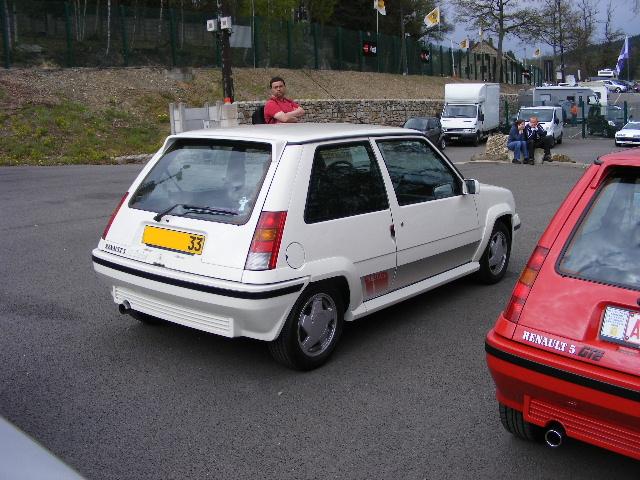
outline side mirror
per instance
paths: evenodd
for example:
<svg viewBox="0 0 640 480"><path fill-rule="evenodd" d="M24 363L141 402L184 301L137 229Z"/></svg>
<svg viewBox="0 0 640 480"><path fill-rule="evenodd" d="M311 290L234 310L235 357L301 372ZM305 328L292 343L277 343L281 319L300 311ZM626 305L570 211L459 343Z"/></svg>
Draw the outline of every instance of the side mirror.
<svg viewBox="0 0 640 480"><path fill-rule="evenodd" d="M470 194L475 194L479 193L480 185L478 181L474 179L465 179L464 182L466 192L463 193Z"/></svg>
<svg viewBox="0 0 640 480"><path fill-rule="evenodd" d="M480 121L484 121L484 114L480 113L482 114L479 114L478 118Z"/></svg>
<svg viewBox="0 0 640 480"><path fill-rule="evenodd" d="M557 117L555 120L555 124L559 124L559 120Z"/></svg>

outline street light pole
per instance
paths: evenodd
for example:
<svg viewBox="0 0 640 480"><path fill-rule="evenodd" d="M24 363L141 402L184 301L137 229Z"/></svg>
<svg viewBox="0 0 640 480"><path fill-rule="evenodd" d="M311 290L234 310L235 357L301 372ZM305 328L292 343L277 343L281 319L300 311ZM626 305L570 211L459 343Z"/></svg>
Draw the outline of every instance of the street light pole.
<svg viewBox="0 0 640 480"><path fill-rule="evenodd" d="M561 0L556 0L556 3L558 15L558 26L560 49L560 61L561 81L565 83L565 75L564 54L563 35L561 9Z"/></svg>
<svg viewBox="0 0 640 480"><path fill-rule="evenodd" d="M230 37L231 32L229 28L222 28L221 17L228 17L227 13L226 6L223 0L217 0L218 20L219 29L218 30L222 45L222 70L223 96L225 103L233 103L234 99L234 93L231 64Z"/></svg>

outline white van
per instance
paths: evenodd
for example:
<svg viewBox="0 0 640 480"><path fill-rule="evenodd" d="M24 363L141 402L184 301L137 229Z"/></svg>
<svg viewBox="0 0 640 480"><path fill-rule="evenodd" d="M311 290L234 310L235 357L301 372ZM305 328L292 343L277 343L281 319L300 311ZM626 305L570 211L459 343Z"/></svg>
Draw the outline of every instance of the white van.
<svg viewBox="0 0 640 480"><path fill-rule="evenodd" d="M554 140L554 144L561 144L563 139L562 107L556 106L538 106L534 107L521 107L516 118L528 121L531 116L536 116L548 135L552 136Z"/></svg>

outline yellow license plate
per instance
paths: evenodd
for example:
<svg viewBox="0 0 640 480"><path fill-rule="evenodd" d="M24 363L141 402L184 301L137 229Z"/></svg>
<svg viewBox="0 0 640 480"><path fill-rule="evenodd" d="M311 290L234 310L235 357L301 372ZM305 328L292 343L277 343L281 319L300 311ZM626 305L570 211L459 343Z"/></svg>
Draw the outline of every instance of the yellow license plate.
<svg viewBox="0 0 640 480"><path fill-rule="evenodd" d="M150 226L146 226L143 235L143 243L150 246L181 252L193 255L200 255L203 249L205 240L205 236L201 235Z"/></svg>

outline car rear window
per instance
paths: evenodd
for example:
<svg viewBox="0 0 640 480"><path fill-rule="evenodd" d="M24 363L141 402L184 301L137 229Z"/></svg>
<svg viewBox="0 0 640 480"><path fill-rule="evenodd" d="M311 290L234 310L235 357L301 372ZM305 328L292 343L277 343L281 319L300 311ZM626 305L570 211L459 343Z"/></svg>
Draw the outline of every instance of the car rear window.
<svg viewBox="0 0 640 480"><path fill-rule="evenodd" d="M248 221L271 161L271 145L261 143L214 140L180 139L170 148L154 166L132 196L129 207L159 213L171 209L170 214L224 223L243 224Z"/></svg>
<svg viewBox="0 0 640 480"><path fill-rule="evenodd" d="M640 290L640 171L636 169L622 169L610 175L596 194L594 199L572 235L558 264L559 273L579 278L633 289Z"/></svg>

